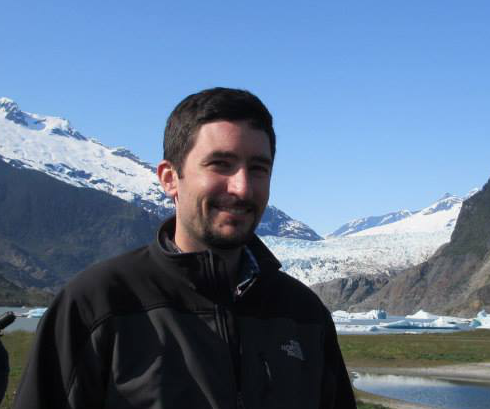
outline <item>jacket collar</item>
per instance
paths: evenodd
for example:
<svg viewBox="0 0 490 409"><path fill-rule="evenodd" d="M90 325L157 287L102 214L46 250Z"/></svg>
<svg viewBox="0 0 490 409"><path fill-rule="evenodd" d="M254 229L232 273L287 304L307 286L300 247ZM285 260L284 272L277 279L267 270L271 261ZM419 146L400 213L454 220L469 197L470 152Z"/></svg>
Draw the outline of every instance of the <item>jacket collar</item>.
<svg viewBox="0 0 490 409"><path fill-rule="evenodd" d="M173 237L175 230L175 215L164 221L158 231L156 239L150 246L150 252L161 268L176 279L180 281L184 281L187 285L208 298L216 302L229 302L233 300L233 293L230 285L229 276L226 271L223 259L209 250L198 252L179 253L169 249L165 242L168 237ZM266 279L268 275L272 274L282 267L280 263L263 243L258 236L254 235L246 245L257 263L261 279Z"/></svg>

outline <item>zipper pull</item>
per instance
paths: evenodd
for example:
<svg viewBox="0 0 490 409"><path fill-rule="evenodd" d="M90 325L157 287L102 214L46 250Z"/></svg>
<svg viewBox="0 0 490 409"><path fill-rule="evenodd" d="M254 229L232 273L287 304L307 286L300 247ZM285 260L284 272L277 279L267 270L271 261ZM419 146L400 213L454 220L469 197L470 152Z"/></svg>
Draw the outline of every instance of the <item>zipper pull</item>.
<svg viewBox="0 0 490 409"><path fill-rule="evenodd" d="M265 369L268 378L269 384L272 380L272 378L270 368L268 362L267 362L264 357L263 361Z"/></svg>
<svg viewBox="0 0 490 409"><path fill-rule="evenodd" d="M242 394L239 390L237 393L237 409L245 409L245 406L243 400Z"/></svg>
<svg viewBox="0 0 490 409"><path fill-rule="evenodd" d="M266 377L266 384L265 382L264 388L262 392L263 397L271 390L272 384L272 375L270 367L268 362L265 357L265 353L259 353L260 360L262 361L263 366Z"/></svg>

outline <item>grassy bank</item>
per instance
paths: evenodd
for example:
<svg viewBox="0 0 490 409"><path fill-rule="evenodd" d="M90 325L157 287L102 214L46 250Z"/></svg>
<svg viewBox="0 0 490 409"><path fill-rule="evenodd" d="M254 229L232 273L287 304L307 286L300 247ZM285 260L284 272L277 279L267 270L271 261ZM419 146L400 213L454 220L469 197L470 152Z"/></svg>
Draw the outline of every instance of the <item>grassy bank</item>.
<svg viewBox="0 0 490 409"><path fill-rule="evenodd" d="M343 335L339 336L340 345L348 367L414 367L469 363L478 362L490 362L490 330L479 330L475 331L448 334L392 335ZM2 341L9 354L11 372L7 392L4 400L0 406L0 409L8 409L12 407L14 392L20 380L21 374L27 360L28 353L34 338L34 334L21 331L16 331L2 336ZM359 403L359 409L383 409L380 405Z"/></svg>
<svg viewBox="0 0 490 409"><path fill-rule="evenodd" d="M448 333L428 334L353 335L339 335L339 342L345 360L348 367L378 368L383 367L389 368L428 367L484 362L490 362L490 330L476 330L478 331ZM373 404L359 402L359 409L381 409L386 407ZM375 396L356 390L356 396L361 399L376 400Z"/></svg>
<svg viewBox="0 0 490 409"><path fill-rule="evenodd" d="M476 330L478 331L431 334L401 334L379 335L339 335L339 341L346 364L351 367L415 367L484 362L490 362L490 330Z"/></svg>
<svg viewBox="0 0 490 409"><path fill-rule="evenodd" d="M34 337L33 333L22 331L13 331L15 332L5 334L1 338L1 340L9 354L10 375L6 394L2 403L0 409L10 409L13 405L14 392L19 382L24 367L27 361L29 351L31 347Z"/></svg>

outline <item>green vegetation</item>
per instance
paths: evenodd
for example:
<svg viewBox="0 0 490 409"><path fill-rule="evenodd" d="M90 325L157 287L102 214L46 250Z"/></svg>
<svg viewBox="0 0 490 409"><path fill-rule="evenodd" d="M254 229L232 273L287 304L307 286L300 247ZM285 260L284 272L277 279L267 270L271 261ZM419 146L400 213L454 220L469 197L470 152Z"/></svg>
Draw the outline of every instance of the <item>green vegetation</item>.
<svg viewBox="0 0 490 409"><path fill-rule="evenodd" d="M9 266L0 261L0 271L3 271L0 275L0 305L7 306L48 306L55 295L44 291L40 289L31 288L27 289L19 287L13 283L4 278L3 274L9 271ZM15 273L15 269L10 269L10 272ZM2 242L0 238L0 247L2 246ZM3 257L0 253L0 259Z"/></svg>
<svg viewBox="0 0 490 409"><path fill-rule="evenodd" d="M448 334L442 334L352 335L343 335L339 336L340 345L345 359L348 366L379 367L411 367L469 363L474 362L490 362L490 330L480 330L468 332L459 332ZM11 409L13 402L14 392L20 380L22 371L26 363L28 354L34 338L34 334L22 331L16 331L2 336L2 341L9 354L11 372L7 392L0 409ZM358 409L386 409L385 406L358 401Z"/></svg>
<svg viewBox="0 0 490 409"><path fill-rule="evenodd" d="M376 404L368 403L361 401L357 401L357 405L358 409L390 409L385 406Z"/></svg>
<svg viewBox="0 0 490 409"><path fill-rule="evenodd" d="M10 372L8 388L4 399L0 407L0 409L9 409L13 407L14 392L20 380L24 366L25 366L32 343L34 339L34 333L22 331L15 331L4 335L3 335L1 340L9 354L9 358Z"/></svg>
<svg viewBox="0 0 490 409"><path fill-rule="evenodd" d="M339 341L346 364L351 367L410 367L431 366L480 362L490 362L490 330L476 330L478 331L429 334L401 334L379 335L339 335Z"/></svg>

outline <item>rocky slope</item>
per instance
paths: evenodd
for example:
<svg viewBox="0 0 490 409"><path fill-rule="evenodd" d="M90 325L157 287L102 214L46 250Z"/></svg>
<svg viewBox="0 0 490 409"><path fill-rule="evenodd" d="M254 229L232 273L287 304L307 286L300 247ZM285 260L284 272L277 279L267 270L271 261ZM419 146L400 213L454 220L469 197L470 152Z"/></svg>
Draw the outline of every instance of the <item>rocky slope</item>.
<svg viewBox="0 0 490 409"><path fill-rule="evenodd" d="M443 246L431 257L427 261L409 269L400 274L377 292L362 302L355 305L353 309L362 310L381 307L393 314L406 314L422 309L439 314L465 315L469 316L484 308L490 310L490 184L486 183L482 190L471 197L464 202L449 243Z"/></svg>
<svg viewBox="0 0 490 409"><path fill-rule="evenodd" d="M347 277L340 278L332 280L326 283L319 283L312 286L312 289L332 312L336 310L348 310L350 306L363 301L370 296L375 293L388 284L391 276L384 274L376 274L374 275L354 275Z"/></svg>
<svg viewBox="0 0 490 409"><path fill-rule="evenodd" d="M0 274L0 302L2 306L16 307L27 306L44 306L48 305L54 296L53 294L36 288L28 288L20 287L9 281ZM0 272L2 267L0 263Z"/></svg>
<svg viewBox="0 0 490 409"><path fill-rule="evenodd" d="M100 191L72 186L34 170L18 168L4 162L0 159L0 242L0 274L19 287L36 287L56 289L75 273L93 263L147 243L153 239L156 230L160 223L160 219L144 210L118 198Z"/></svg>

